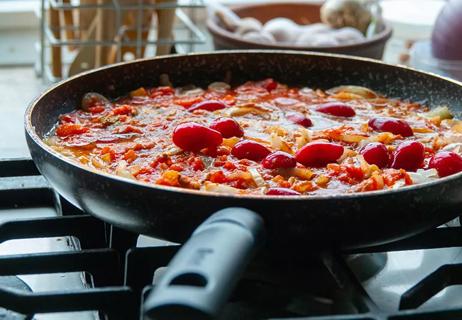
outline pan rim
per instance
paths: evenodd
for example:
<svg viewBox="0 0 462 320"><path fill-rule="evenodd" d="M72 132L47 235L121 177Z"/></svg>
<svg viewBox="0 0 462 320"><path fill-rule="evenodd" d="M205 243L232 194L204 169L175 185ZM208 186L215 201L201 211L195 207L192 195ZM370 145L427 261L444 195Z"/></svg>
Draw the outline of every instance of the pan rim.
<svg viewBox="0 0 462 320"><path fill-rule="evenodd" d="M220 193L214 192L151 184L107 173L77 164L76 162L54 150L44 142L42 138L38 135L32 123L32 114L40 100L51 92L73 80L109 69L127 65L141 63L146 61L172 59L193 56L225 55L230 54L279 54L299 56L329 58L335 58L353 61L360 61L375 64L384 65L390 67L417 73L449 82L462 87L462 82L446 77L429 72L419 70L403 65L395 65L374 59L362 57L356 57L340 54L326 53L306 51L304 52L293 50L270 50L254 49L252 50L223 50L211 52L210 51L181 54L176 54L156 57L144 58L126 62L122 62L86 71L63 80L51 86L33 99L26 109L24 117L24 125L27 136L37 145L48 154L74 168L88 173L95 174L105 178L145 188L167 192L171 192L203 197L215 197L245 200L260 200L279 201L283 200L292 201L316 201L339 200L355 200L359 198L364 198L397 195L404 192L417 191L462 178L462 172L421 184L411 185L389 190L380 190L364 192L330 194L324 195L297 195L285 196L263 195L251 195L247 194L241 195Z"/></svg>

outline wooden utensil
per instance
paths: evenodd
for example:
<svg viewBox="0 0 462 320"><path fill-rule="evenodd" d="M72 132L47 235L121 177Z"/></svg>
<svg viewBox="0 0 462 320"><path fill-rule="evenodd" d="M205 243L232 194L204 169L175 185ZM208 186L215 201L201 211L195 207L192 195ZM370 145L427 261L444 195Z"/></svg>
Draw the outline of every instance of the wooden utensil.
<svg viewBox="0 0 462 320"><path fill-rule="evenodd" d="M52 45L51 50L51 62L52 66L51 71L53 76L58 78L62 77L62 58L61 47L56 45ZM49 26L54 36L57 40L61 40L60 31L60 22L59 11L54 8L51 5L48 11L49 13Z"/></svg>
<svg viewBox="0 0 462 320"><path fill-rule="evenodd" d="M88 39L88 35L90 26L93 22L95 17L96 11L94 8L90 9L82 9L82 8L78 10L79 26L79 35L81 40L86 39ZM88 5L94 5L96 1L97 0L80 0L80 4L83 6Z"/></svg>
<svg viewBox="0 0 462 320"><path fill-rule="evenodd" d="M129 10L125 12L123 22L127 29L124 34L124 38L128 41L137 41L138 34L137 29L138 24L139 14L138 10ZM145 42L148 39L150 27L154 10L145 9L142 14L142 18L141 24L142 28L141 35L141 41ZM136 45L134 46L122 46L121 50L121 54L122 58L126 53L132 53L134 57L140 58L144 57L145 45L142 45L138 53ZM139 0L122 0L123 3L128 4L137 4ZM145 0L146 4L154 0Z"/></svg>
<svg viewBox="0 0 462 320"><path fill-rule="evenodd" d="M74 10L72 9L63 9L62 12L62 16L61 18L64 23L65 28L66 40L71 41L76 39L76 35L74 29ZM62 0L64 5L71 5L70 0ZM77 47L73 45L68 45L69 50L73 50Z"/></svg>
<svg viewBox="0 0 462 320"><path fill-rule="evenodd" d="M70 66L68 72L68 76L72 76L81 72L91 69L95 67L96 63L95 47L91 46L82 46ZM86 37L80 40L84 41L96 38L96 27L98 22L96 15L93 20L86 33Z"/></svg>
<svg viewBox="0 0 462 320"><path fill-rule="evenodd" d="M158 41L161 40L167 40L172 39L172 33L173 25L175 18L175 9L156 9L157 15L157 24L158 22L157 31L157 37ZM170 44L165 44L159 45L158 43L156 50L156 54L157 56L161 55L165 55L170 53L172 45ZM176 0L156 0L156 4L176 4Z"/></svg>

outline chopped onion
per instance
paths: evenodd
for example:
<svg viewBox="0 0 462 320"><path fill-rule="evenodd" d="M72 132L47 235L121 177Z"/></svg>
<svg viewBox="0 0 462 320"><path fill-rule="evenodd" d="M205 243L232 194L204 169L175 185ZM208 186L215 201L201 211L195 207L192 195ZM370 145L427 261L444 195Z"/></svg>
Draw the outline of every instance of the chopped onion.
<svg viewBox="0 0 462 320"><path fill-rule="evenodd" d="M267 115L273 110L264 107L260 105L257 105L253 103L246 103L248 104L239 105L234 107L228 108L228 115L233 117L238 116L242 116L246 114L250 113L258 115Z"/></svg>
<svg viewBox="0 0 462 320"><path fill-rule="evenodd" d="M266 186L266 182L265 181L261 175L256 168L251 167L247 169L249 170L248 171L251 175L255 183L258 187L264 187Z"/></svg>
<svg viewBox="0 0 462 320"><path fill-rule="evenodd" d="M127 169L127 162L125 161L120 161L115 170L116 175L126 178L131 179L135 179L135 178Z"/></svg>
<svg viewBox="0 0 462 320"><path fill-rule="evenodd" d="M230 85L224 82L212 82L208 87L208 89L213 91L220 92L225 92L231 88Z"/></svg>
<svg viewBox="0 0 462 320"><path fill-rule="evenodd" d="M205 92L204 91L202 88L198 88L193 85L189 85L181 88L177 88L175 94L179 97L193 97L201 95Z"/></svg>
<svg viewBox="0 0 462 320"><path fill-rule="evenodd" d="M447 145L441 150L445 151L449 151L454 152L460 154L462 154L462 143L452 143Z"/></svg>
<svg viewBox="0 0 462 320"><path fill-rule="evenodd" d="M438 117L440 118L440 120L448 119L452 119L453 118L453 114L452 116L451 112L447 106L440 106L438 107L433 109L428 112L424 113L423 116L427 118L431 118Z"/></svg>
<svg viewBox="0 0 462 320"><path fill-rule="evenodd" d="M347 86L340 86L329 89L327 92L331 94L335 94L343 92L350 93L364 98L369 99L377 98L378 96L375 92L365 87L359 86L349 85L345 85Z"/></svg>
<svg viewBox="0 0 462 320"><path fill-rule="evenodd" d="M275 133L272 133L271 136L271 145L273 149L283 151L288 153L292 155L293 151L290 147L286 141L285 141L279 136Z"/></svg>
<svg viewBox="0 0 462 320"><path fill-rule="evenodd" d="M422 169L419 169L415 172L408 172L409 175L414 184L419 184L432 181L438 178L438 173L436 169L430 169L426 170Z"/></svg>
<svg viewBox="0 0 462 320"><path fill-rule="evenodd" d="M224 193L233 194L237 194L241 192L241 190L227 185L222 184L212 183L208 181L206 181L201 189L207 191L211 192Z"/></svg>

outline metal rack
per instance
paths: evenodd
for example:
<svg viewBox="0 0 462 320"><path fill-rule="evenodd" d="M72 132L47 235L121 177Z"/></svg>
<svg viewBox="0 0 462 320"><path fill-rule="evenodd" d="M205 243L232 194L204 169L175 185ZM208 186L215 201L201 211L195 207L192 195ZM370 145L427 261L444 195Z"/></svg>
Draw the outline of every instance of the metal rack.
<svg viewBox="0 0 462 320"><path fill-rule="evenodd" d="M159 45L171 45L174 52L193 52L196 45L205 43L206 38L203 32L196 26L198 15L197 10L205 7L204 0L181 0L156 4L151 0L136 0L129 4L120 0L112 0L108 2L96 1L90 4L77 0L78 4L72 0L41 0L40 15L40 42L38 46L39 56L36 67L37 75L48 81L54 82L66 77L69 64L76 55L76 51L69 48L98 47L116 47L116 62L126 61L121 53L121 47L135 47L135 55L129 58L142 58L144 49L146 49L144 56L153 56L152 50ZM53 10L63 15L66 11L75 16L86 10L99 10L111 10L115 18L115 28L117 37L111 40L107 39L98 40L94 39L85 39L77 37L73 39L61 36L70 30L76 34L83 33L80 24L69 25L59 25L56 29L50 22L49 11ZM153 36L158 24L150 22L148 26L143 25L142 15L156 11L174 9L176 18L173 30L174 37L157 39ZM51 70L51 56L50 51L54 48L58 48L62 57L62 76L55 76ZM130 12L136 12L136 24L128 28L124 25L122 20L125 13ZM123 35L129 31L137 36L132 39L128 39ZM143 33L150 35L143 39Z"/></svg>

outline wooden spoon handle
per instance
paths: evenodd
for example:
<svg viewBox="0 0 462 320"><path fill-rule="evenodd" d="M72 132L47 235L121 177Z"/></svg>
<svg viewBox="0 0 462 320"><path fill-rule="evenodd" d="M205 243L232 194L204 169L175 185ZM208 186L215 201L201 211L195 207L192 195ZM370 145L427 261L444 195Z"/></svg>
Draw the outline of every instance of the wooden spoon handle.
<svg viewBox="0 0 462 320"><path fill-rule="evenodd" d="M51 51L52 75L55 77L62 77L62 64L61 47L56 45L51 47ZM60 24L59 11L50 6L49 11L49 26L55 38L59 40L60 38Z"/></svg>
<svg viewBox="0 0 462 320"><path fill-rule="evenodd" d="M158 23L157 30L157 40L166 40L172 38L172 31L175 18L175 9L157 9L157 19ZM172 46L171 44L166 44L164 45L157 45L156 55L164 55L169 54ZM157 4L167 3L176 4L176 0L156 0Z"/></svg>
<svg viewBox="0 0 462 320"><path fill-rule="evenodd" d="M62 9L62 14L65 28L66 40L71 40L71 41L76 39L76 35L74 29L73 30L74 24L73 10L71 8L70 10L64 9L63 11ZM70 0L63 0L63 4L70 4ZM75 46L71 45L67 47L71 50L75 50Z"/></svg>

